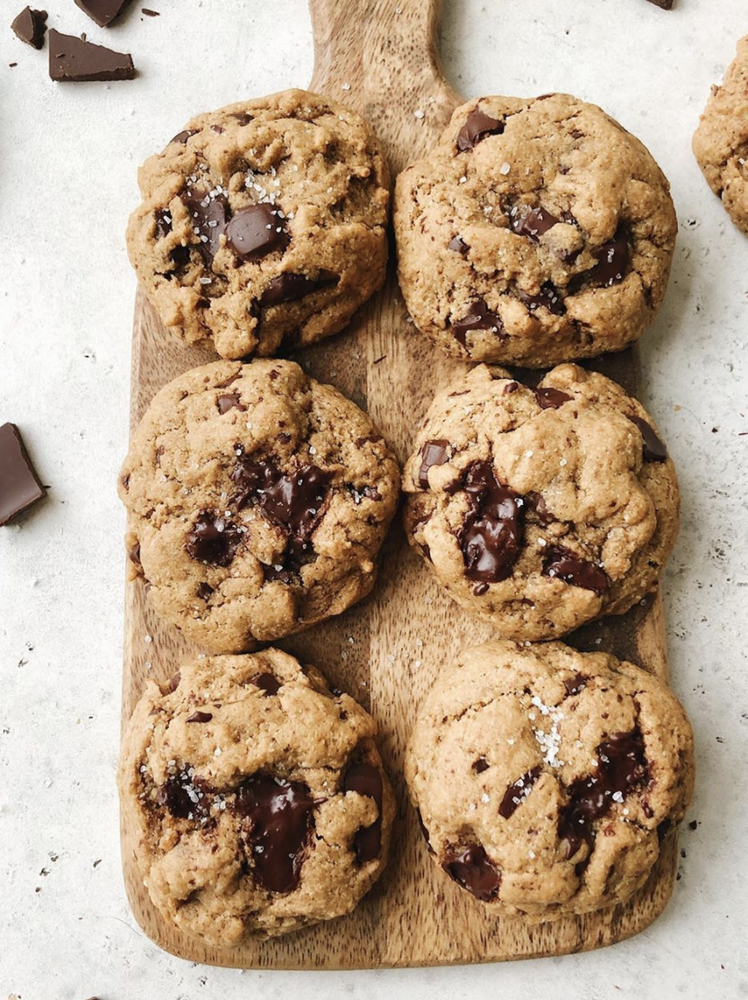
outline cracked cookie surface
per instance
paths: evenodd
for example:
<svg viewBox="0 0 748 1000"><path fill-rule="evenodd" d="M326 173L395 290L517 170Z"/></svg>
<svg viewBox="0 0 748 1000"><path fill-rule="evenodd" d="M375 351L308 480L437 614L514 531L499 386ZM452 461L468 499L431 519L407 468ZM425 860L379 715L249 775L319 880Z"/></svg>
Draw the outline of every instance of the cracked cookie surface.
<svg viewBox="0 0 748 1000"><path fill-rule="evenodd" d="M191 370L160 389L135 432L119 481L119 493L129 512L128 548L135 570L149 584L149 600L157 612L195 642L215 652L238 652L304 629L342 611L369 593L375 581L377 554L395 510L399 494L399 471L395 458L366 414L334 389L308 378L297 364L285 361L257 360L247 365L225 361Z"/></svg>
<svg viewBox="0 0 748 1000"><path fill-rule="evenodd" d="M322 675L279 650L269 649L255 655L207 657L182 666L163 691L150 680L125 731L119 774L122 809L137 832L137 860L153 904L181 930L219 947L235 945L248 936L271 937L350 912L379 876L386 863L395 802L374 740L377 725L358 703L342 692L331 691Z"/></svg>
<svg viewBox="0 0 748 1000"><path fill-rule="evenodd" d="M470 649L442 675L421 706L406 754L406 779L434 860L464 889L498 913L527 914L541 921L625 902L645 881L659 855L661 841L684 816L693 790L693 751L691 727L681 706L668 687L641 668L606 654L582 654L558 642L529 647L501 640Z"/></svg>
<svg viewBox="0 0 748 1000"><path fill-rule="evenodd" d="M197 116L160 153L150 157L140 169L139 182L143 201L131 216L127 236L130 259L163 324L188 343L211 342L219 355L230 359L274 354L282 344L305 345L342 330L358 307L384 283L387 258L388 171L375 135L365 120L340 104L302 90L291 90Z"/></svg>
<svg viewBox="0 0 748 1000"><path fill-rule="evenodd" d="M748 35L738 41L736 57L727 70L723 84L714 87L693 139L693 152L710 187L720 199L735 225L748 235Z"/></svg>
<svg viewBox="0 0 748 1000"><path fill-rule="evenodd" d="M434 398L404 469L405 526L410 541L454 599L467 610L492 624L506 637L525 640L553 639L605 614L622 614L654 588L674 544L678 529L679 493L674 467L652 421L644 408L611 380L573 365L557 366L533 390L510 378L503 370L482 365Z"/></svg>
<svg viewBox="0 0 748 1000"><path fill-rule="evenodd" d="M400 285L414 324L452 355L538 368L621 349L637 339L654 318L665 293L678 226L666 179L643 144L597 107L562 93L529 100L499 97L477 98L457 109L434 151L402 172L396 182L395 217Z"/></svg>

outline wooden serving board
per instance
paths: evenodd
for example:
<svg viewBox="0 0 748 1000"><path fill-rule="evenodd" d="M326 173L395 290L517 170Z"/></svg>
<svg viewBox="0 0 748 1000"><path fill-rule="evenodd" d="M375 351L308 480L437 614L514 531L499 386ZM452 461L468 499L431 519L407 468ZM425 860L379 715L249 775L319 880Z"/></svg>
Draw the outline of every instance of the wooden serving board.
<svg viewBox="0 0 748 1000"><path fill-rule="evenodd" d="M468 617L446 596L407 545L400 524L394 525L382 554L380 576L373 595L338 618L277 645L320 668L328 678L367 706L379 723L383 755L395 785L399 806L391 862L382 878L353 914L278 940L219 950L183 934L162 919L150 902L135 860L135 833L122 818L124 875L133 912L146 934L165 950L195 962L248 968L340 969L484 962L569 953L615 943L644 929L661 913L671 894L677 861L677 834L667 836L660 859L647 884L627 905L540 925L488 916L482 907L438 870L428 856L402 778L403 752L417 706L439 673L463 648L491 637L492 629ZM311 0L316 62L310 89L337 98L363 114L373 125L388 154L393 175L432 146L459 100L441 76L436 48L440 13L438 0ZM345 333L294 356L312 376L334 385L368 411L402 461L408 455L418 422L437 389L465 372L465 364L446 357L410 326L391 263L387 286L362 310ZM123 720L128 720L148 676L164 683L183 659L199 651L151 613L140 582L127 586ZM184 348L165 332L141 291L136 301L132 375L132 422L134 427L157 389L186 370L216 359L209 351ZM581 648L610 650L666 677L667 667L661 602L657 595L627 615L589 626L570 639ZM634 391L639 368L637 354L629 351L594 365Z"/></svg>

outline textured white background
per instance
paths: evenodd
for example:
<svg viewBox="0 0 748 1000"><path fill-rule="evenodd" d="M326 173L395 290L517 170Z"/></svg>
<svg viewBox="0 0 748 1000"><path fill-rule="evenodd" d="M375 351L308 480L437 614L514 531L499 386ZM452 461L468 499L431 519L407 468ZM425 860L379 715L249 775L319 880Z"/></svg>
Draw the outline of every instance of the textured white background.
<svg viewBox="0 0 748 1000"><path fill-rule="evenodd" d="M697 831L684 830L680 881L665 916L640 936L603 952L501 966L344 974L261 974L196 967L161 952L144 937L128 912L120 871L117 810L113 778L118 742L123 590L122 517L114 480L126 447L131 315L135 282L127 261L123 237L127 216L137 200L136 165L179 130L191 113L309 81L312 68L311 29L304 0L146 0L162 17L141 19L138 3L120 27L100 31L68 0L49 0L50 24L133 52L141 75L132 83L55 86L46 75L46 57L16 42L6 27L23 0L3 0L0 27L0 419L19 423L51 497L17 528L0 529L0 999L16 993L26 1000L205 1000L302 995L312 998L470 998L523 996L525 1000L747 996L745 883L745 765L748 755L746 636L748 613L748 461L748 299L748 242L731 225L702 180L690 152L690 137L712 81L720 77L748 23L744 0L680 0L670 14L639 0L447 0L442 47L448 77L465 96L483 93L524 95L563 89L600 104L647 143L671 180L681 228L670 289L659 320L645 339L646 395L678 465L684 494L683 528L665 583L673 683L694 721L698 751Z"/></svg>

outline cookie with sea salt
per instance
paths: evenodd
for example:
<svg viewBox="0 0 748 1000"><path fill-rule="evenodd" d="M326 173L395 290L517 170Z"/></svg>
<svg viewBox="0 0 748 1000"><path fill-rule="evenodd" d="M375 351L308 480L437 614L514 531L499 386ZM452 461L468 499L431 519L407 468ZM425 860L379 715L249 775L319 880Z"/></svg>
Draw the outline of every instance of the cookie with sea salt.
<svg viewBox="0 0 748 1000"><path fill-rule="evenodd" d="M215 652L240 652L301 630L341 612L370 592L376 576L376 558L399 498L399 470L396 460L368 416L336 390L310 379L297 364L285 361L257 360L248 365L225 361L190 370L164 387L155 397L134 434L118 487L129 514L128 548L135 573L145 578L152 607L196 643Z"/></svg>
<svg viewBox="0 0 748 1000"><path fill-rule="evenodd" d="M119 784L123 813L136 832L135 856L153 904L181 930L219 948L237 944L247 937L268 938L349 913L380 875L386 863L395 803L375 742L376 724L364 709L345 693L331 691L321 674L279 650L269 649L255 655L209 657L184 665L163 690L150 680L124 732Z"/></svg>
<svg viewBox="0 0 748 1000"><path fill-rule="evenodd" d="M130 259L163 324L187 343L210 343L224 359L272 355L282 346L303 346L340 331L385 279L387 257L388 171L372 128L358 115L334 101L302 90L289 90L264 98L236 104L192 118L161 152L147 159L138 175L143 201L131 216L127 236Z"/></svg>
<svg viewBox="0 0 748 1000"><path fill-rule="evenodd" d="M410 543L421 553L433 573L462 607L492 624L507 638L534 640L557 638L602 615L623 613L655 587L678 533L679 493L674 466L652 420L642 406L611 380L573 365L557 366L532 390L500 370L482 365L436 396L417 436L414 451L404 468L405 524Z"/></svg>
<svg viewBox="0 0 748 1000"><path fill-rule="evenodd" d="M541 921L623 903L643 885L659 856L661 842L685 814L693 791L693 745L691 728L683 709L667 686L643 669L606 654L582 654L558 642L534 646L498 641L472 648L444 672L420 708L406 755L406 779L434 860L460 886L498 914L524 914Z"/></svg>
<svg viewBox="0 0 748 1000"><path fill-rule="evenodd" d="M487 97L473 100L458 108L434 150L402 172L397 180L394 217L401 289L415 325L449 353L465 358L536 367L620 350L637 339L652 321L662 301L669 276L677 225L667 180L643 144L599 108L562 93L534 99Z"/></svg>

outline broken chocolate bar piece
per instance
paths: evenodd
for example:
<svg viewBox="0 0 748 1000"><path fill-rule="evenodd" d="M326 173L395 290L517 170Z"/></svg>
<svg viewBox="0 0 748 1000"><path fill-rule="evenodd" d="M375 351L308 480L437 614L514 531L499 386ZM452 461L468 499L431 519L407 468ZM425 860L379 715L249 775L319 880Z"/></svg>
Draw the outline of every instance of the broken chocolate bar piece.
<svg viewBox="0 0 748 1000"><path fill-rule="evenodd" d="M101 27L107 27L120 15L123 10L130 2L130 0L75 0L77 6L85 12L95 23Z"/></svg>
<svg viewBox="0 0 748 1000"><path fill-rule="evenodd" d="M671 10L673 6L673 0L649 0L649 2L665 10Z"/></svg>
<svg viewBox="0 0 748 1000"><path fill-rule="evenodd" d="M35 471L25 448L18 429L12 422L0 426L0 526L7 524L47 494Z"/></svg>
<svg viewBox="0 0 748 1000"><path fill-rule="evenodd" d="M52 29L49 34L49 73L52 80L73 82L130 80L134 78L135 71L131 55L115 52L107 48L93 44L74 36L64 35Z"/></svg>
<svg viewBox="0 0 748 1000"><path fill-rule="evenodd" d="M11 27L18 38L38 50L42 49L44 42L44 36L47 29L46 22L48 15L45 10L35 10L27 6L12 22Z"/></svg>

